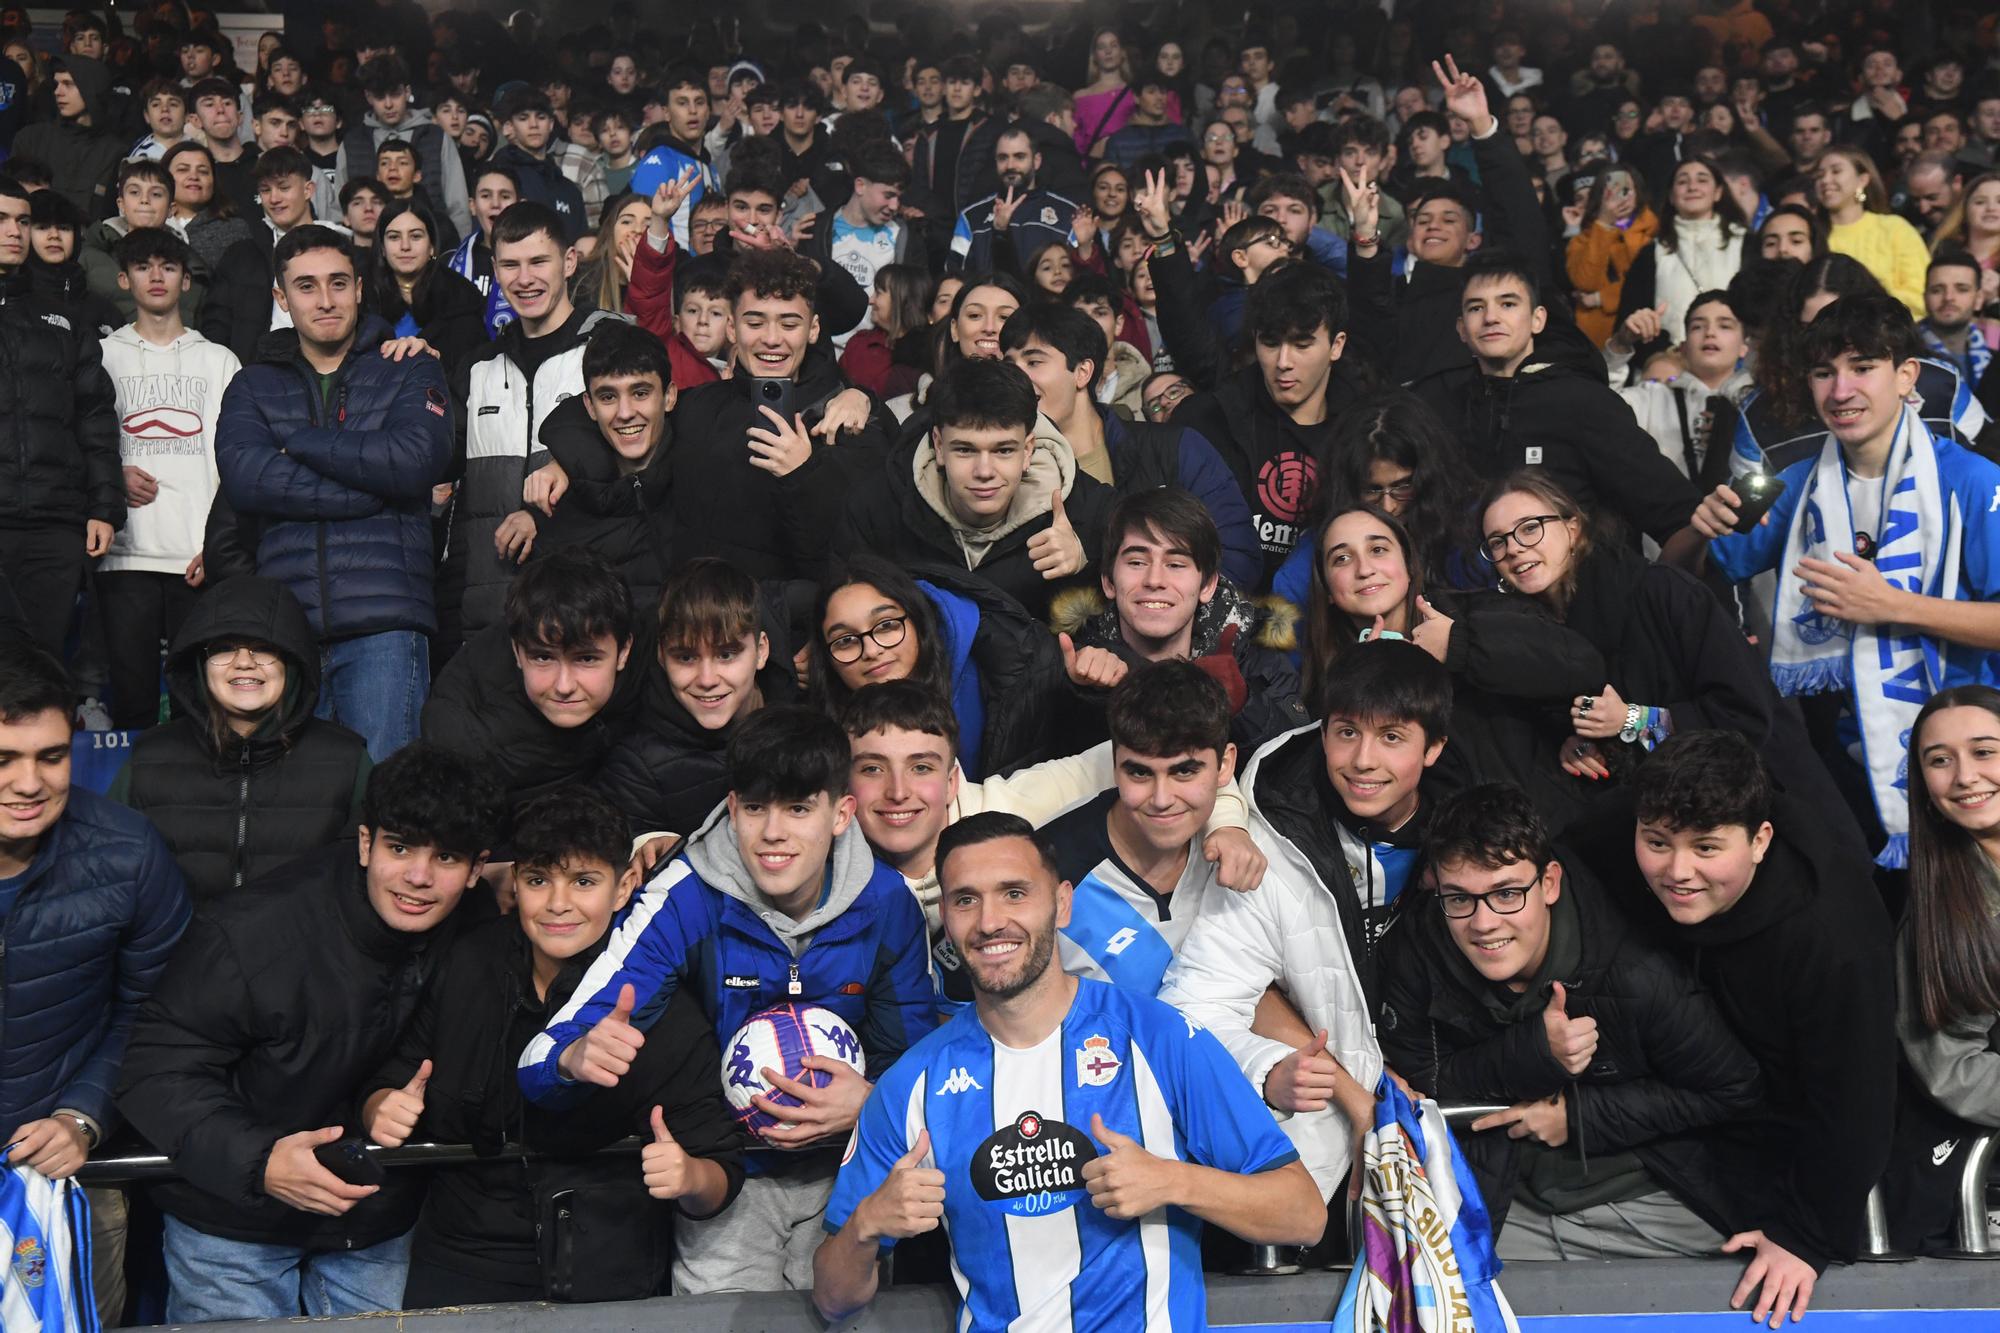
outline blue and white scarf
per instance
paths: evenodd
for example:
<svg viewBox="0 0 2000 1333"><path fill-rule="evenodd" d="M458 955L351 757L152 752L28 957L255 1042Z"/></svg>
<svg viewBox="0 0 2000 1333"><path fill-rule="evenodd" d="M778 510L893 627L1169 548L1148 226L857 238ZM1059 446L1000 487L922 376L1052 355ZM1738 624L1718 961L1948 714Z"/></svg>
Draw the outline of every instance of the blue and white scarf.
<svg viewBox="0 0 2000 1333"><path fill-rule="evenodd" d="M1848 495L1849 477L1839 443L1828 435L1794 514L1778 573L1778 597L1773 619L1771 671L1779 692L1789 697L1848 690L1860 735L1860 754L1888 842L1877 863L1896 868L1906 863L1908 830L1907 753L1910 731L1922 706L1943 683L1944 661L1940 642L1893 625L1859 626L1820 613L1802 591L1802 582L1790 572L1807 556L1838 565L1837 554L1854 552L1854 527ZM1932 437L1913 408L1905 407L1883 478L1854 480L1854 484L1882 487L1881 525L1873 562L1890 584L1927 597L1957 598L1962 520L1955 497L1941 481Z"/></svg>
<svg viewBox="0 0 2000 1333"><path fill-rule="evenodd" d="M1933 357L1957 368L1967 386L1978 386L1992 363L1994 350L1988 343L1979 321L1975 320L1967 328L1966 350L1963 356L1953 353L1935 333L1927 320L1918 322L1918 331L1925 346Z"/></svg>

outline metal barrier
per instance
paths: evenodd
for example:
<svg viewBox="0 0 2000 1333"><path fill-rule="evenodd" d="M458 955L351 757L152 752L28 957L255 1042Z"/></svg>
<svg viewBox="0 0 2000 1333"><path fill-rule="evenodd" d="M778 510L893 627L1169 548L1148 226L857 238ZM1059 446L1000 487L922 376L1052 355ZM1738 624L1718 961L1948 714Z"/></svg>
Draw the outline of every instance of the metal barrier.
<svg viewBox="0 0 2000 1333"><path fill-rule="evenodd" d="M520 1144L506 1144L496 1154L481 1156L470 1145L429 1143L408 1143L392 1149L365 1143L366 1153L383 1166L441 1166L517 1160L546 1160L548 1155L531 1151ZM172 1178L177 1175L168 1156L153 1153L87 1161L75 1176L80 1183L91 1188L141 1183ZM646 1140L631 1136L600 1149L596 1155L638 1154Z"/></svg>

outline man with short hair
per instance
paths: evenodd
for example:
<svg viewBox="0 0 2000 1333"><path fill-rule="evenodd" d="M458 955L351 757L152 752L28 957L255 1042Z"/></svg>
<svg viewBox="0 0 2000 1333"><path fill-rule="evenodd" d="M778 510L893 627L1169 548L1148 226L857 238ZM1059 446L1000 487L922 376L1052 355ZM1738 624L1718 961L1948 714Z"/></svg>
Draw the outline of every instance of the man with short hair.
<svg viewBox="0 0 2000 1333"><path fill-rule="evenodd" d="M1474 366L1437 371L1410 387L1451 426L1475 474L1493 481L1521 467L1542 467L1587 513L1617 518L1629 533L1642 533L1661 545L1664 559L1687 558L1700 539L1685 528L1700 496L1635 421L1629 408L1606 386L1536 356L1536 339L1548 322L1531 266L1504 252L1487 251L1463 267L1459 337L1473 356ZM1509 381L1496 391L1494 381Z"/></svg>
<svg viewBox="0 0 2000 1333"><path fill-rule="evenodd" d="M381 142L393 138L410 143L419 164L420 177L434 214L449 221L460 235L471 234L472 224L465 167L455 147L427 109L412 104L409 67L398 54L381 55L361 66L357 75L370 108L358 124L351 126L341 140L336 168L337 185L356 175L371 174Z"/></svg>
<svg viewBox="0 0 2000 1333"><path fill-rule="evenodd" d="M173 179L159 161L135 157L119 164L115 186L116 215L90 227L81 237L74 256L82 266L89 291L114 306L123 317L130 319L134 310L133 294L119 283L118 245L133 229L164 227L180 235L185 226L172 216ZM188 274L192 280L181 304L184 319L196 318L207 290L205 265L200 275Z"/></svg>
<svg viewBox="0 0 2000 1333"><path fill-rule="evenodd" d="M1358 182L1377 182L1384 179L1393 164L1393 146L1387 125L1370 117L1356 114L1327 129L1324 135L1315 130L1302 137L1302 153L1323 139L1332 159L1318 184L1321 224L1351 245L1355 229L1340 178L1341 173ZM1380 244L1394 251L1403 247L1408 237L1408 220L1403 204L1391 196L1377 192L1377 232Z"/></svg>
<svg viewBox="0 0 2000 1333"><path fill-rule="evenodd" d="M0 642L0 938L8 963L0 984L0 1128L12 1168L29 1168L53 1180L69 1179L119 1123L113 1094L136 1014L156 984L190 919L189 893L169 847L146 818L72 783L71 754L77 697L58 661L38 647L10 638ZM98 1311L105 1319L123 1318L124 1195L115 1190L89 1191ZM0 220L0 253L5 248L5 223Z"/></svg>
<svg viewBox="0 0 2000 1333"><path fill-rule="evenodd" d="M1703 1143L1706 1131L1758 1108L1759 1068L1710 999L1678 963L1631 937L1614 902L1577 857L1560 854L1526 792L1509 784L1481 784L1442 801L1423 842L1422 857L1432 892L1410 899L1386 940L1379 1031L1386 1059L1413 1086L1443 1103L1472 1101L1505 1105L1456 1132L1486 1199L1501 1257L1511 1260L1706 1256L1736 1229L1737 1206Z"/></svg>
<svg viewBox="0 0 2000 1333"><path fill-rule="evenodd" d="M1158 1001L1071 975L1054 962L1059 930L1071 920L1071 892L1043 841L1017 816L974 815L947 830L938 849L946 931L969 968L977 1003L911 1049L869 1095L825 1215L830 1236L815 1254L813 1296L823 1317L844 1320L874 1299L883 1250L946 1224L967 1326L998 1327L1015 1320L1143 1321L1148 1327L1198 1326L1205 1315L1195 1222L1204 1221L1260 1244L1311 1244L1325 1228L1311 1178L1212 1036ZM1064 1089L1055 1107L1037 1090Z"/></svg>
<svg viewBox="0 0 2000 1333"><path fill-rule="evenodd" d="M1185 126L1169 119L1167 113L1167 97L1172 90L1167 81L1155 71L1150 70L1136 77L1132 90L1134 109L1125 124L1107 137L1104 158L1129 171L1140 158L1165 152L1171 145L1192 143Z"/></svg>
<svg viewBox="0 0 2000 1333"><path fill-rule="evenodd" d="M251 102L251 141L260 154L276 148L293 146L297 137L299 118L295 104L291 99L275 92L265 91L257 95Z"/></svg>
<svg viewBox="0 0 2000 1333"><path fill-rule="evenodd" d="M252 170L258 155L254 147L246 144L241 137L242 107L238 89L229 79L212 75L193 84L188 91L196 126L215 163L215 191L233 201L239 216L256 217L257 186Z"/></svg>
<svg viewBox="0 0 2000 1333"><path fill-rule="evenodd" d="M1745 362L1749 353L1745 327L1736 302L1726 291L1712 290L1697 294L1685 315L1686 337L1678 349L1687 371L1663 382L1645 380L1629 385L1623 383L1635 349L1661 337L1661 309L1646 306L1628 316L1605 347L1605 358L1617 391L1641 426L1654 440L1662 454L1699 488L1727 468L1732 443L1726 433L1735 420L1734 410L1754 384Z"/></svg>
<svg viewBox="0 0 2000 1333"><path fill-rule="evenodd" d="M207 27L196 27L180 39L177 51L182 86L189 89L217 73L222 66L222 47L216 34Z"/></svg>
<svg viewBox="0 0 2000 1333"><path fill-rule="evenodd" d="M392 196L382 181L373 177L355 176L340 188L337 202L343 224L351 234L356 250L371 250L375 248L381 215ZM439 228L450 225L436 219Z"/></svg>
<svg viewBox="0 0 2000 1333"><path fill-rule="evenodd" d="M1865 860L1851 837L1829 836L1825 816L1815 803L1774 785L1752 743L1736 732L1696 731L1671 737L1638 769L1616 806L1570 835L1581 856L1651 942L1683 961L1763 1070L1760 1112L1715 1126L1701 1136L1714 1181L1730 1204L1725 1252L1752 1256L1731 1303L1740 1309L1759 1287L1753 1318L1802 1317L1820 1271L1831 1261L1853 1262L1860 1248L1867 1195L1888 1166L1896 1099L1894 934Z"/></svg>
<svg viewBox="0 0 2000 1333"><path fill-rule="evenodd" d="M1954 157L1965 147L1967 140L1966 124L1963 115L1955 108L1947 106L1934 108L1925 115L1923 122L1923 148L1928 153L1938 153Z"/></svg>
<svg viewBox="0 0 2000 1333"><path fill-rule="evenodd" d="M1933 236L1944 217L1963 197L1965 181L1962 167L1955 156L1947 152L1926 151L1913 161L1904 173L1903 192L1925 236Z"/></svg>
<svg viewBox="0 0 2000 1333"><path fill-rule="evenodd" d="M1989 83L1976 93L1973 105L1973 122L1964 157L1990 167L2000 163L2000 87Z"/></svg>
<svg viewBox="0 0 2000 1333"><path fill-rule="evenodd" d="M160 160L172 146L189 140L187 95L181 83L162 77L151 80L142 87L138 97L148 132L128 150L127 157Z"/></svg>
<svg viewBox="0 0 2000 1333"><path fill-rule="evenodd" d="M1805 102L1797 105L1793 111L1786 140L1791 152L1793 169L1798 174L1809 175L1814 171L1821 156L1834 140L1827 112L1818 103Z"/></svg>
<svg viewBox="0 0 2000 1333"><path fill-rule="evenodd" d="M256 572L283 582L298 600L320 642L322 690L316 715L361 733L378 763L416 736L429 673L428 637L437 631L430 518L431 491L452 460L452 403L436 356L393 345L398 361L380 350L391 331L377 316L360 317L361 286L351 245L339 231L313 224L290 231L273 252L277 297L295 336L270 340L257 361L244 367L226 390L216 441L217 465L236 543L255 560Z"/></svg>
<svg viewBox="0 0 2000 1333"><path fill-rule="evenodd" d="M553 211L561 223L560 243L572 248L588 229L586 207L581 191L566 175L552 152L557 127L547 94L535 88L518 87L495 109L507 142L492 155L492 162L513 170L522 202L533 202Z"/></svg>
<svg viewBox="0 0 2000 1333"><path fill-rule="evenodd" d="M889 452L886 479L852 489L835 547L842 552L867 551L900 561L931 560L970 570L973 576L1014 597L1038 619L1045 617L1056 582L1087 574L1094 566L1112 490L1078 468L1072 446L1041 417L1034 384L1020 368L1003 361L965 360L946 371L931 390L932 429Z"/></svg>
<svg viewBox="0 0 2000 1333"><path fill-rule="evenodd" d="M1983 270L1976 259L1963 250L1949 249L1935 253L1927 269L1925 290L1926 316L1917 326L1925 348L1933 357L1951 364L1967 385L1980 386L1992 362L1995 348L2000 345L2000 323L1980 317Z"/></svg>
<svg viewBox="0 0 2000 1333"><path fill-rule="evenodd" d="M685 65L670 71L660 90L666 101L666 120L643 134L639 147L641 156L631 178L631 190L648 199L658 188L691 173L694 184L673 219L672 233L677 245L690 246L689 224L693 211L707 192L720 188L704 139L711 104L701 73ZM788 98L784 108L787 151L806 151L793 142L793 113L799 103ZM787 168L787 182L811 176L810 169L794 172ZM806 137L809 142L817 136L816 118L808 124ZM816 106L814 99L807 97L804 104Z"/></svg>
<svg viewBox="0 0 2000 1333"><path fill-rule="evenodd" d="M520 200L518 177L511 168L487 161L472 169L470 204L474 227L446 261L451 269L475 284L485 298L485 327L490 339L515 317L494 277L491 243L492 228L500 215Z"/></svg>
<svg viewBox="0 0 2000 1333"><path fill-rule="evenodd" d="M617 1088L647 1033L680 989L692 990L729 1058L739 1029L756 1013L786 1004L823 1006L841 1017L857 1035L866 1070L878 1077L936 1023L922 912L899 875L875 860L853 819L848 739L831 719L804 707L775 705L751 713L729 738L729 799L644 888L571 998L519 1058L517 1074L528 1100L555 1109L583 1104L596 1087ZM870 1088L851 1064L814 1055L805 1064L824 1079L797 1083L778 1071L745 1067L732 1077L757 1091L750 1104L778 1122L747 1155L744 1189L730 1209L709 1220L681 1219L676 1228L675 1292L802 1290L808 1283L818 1227L840 1155ZM789 1093L788 1106L772 1102L772 1091Z"/></svg>
<svg viewBox="0 0 2000 1333"><path fill-rule="evenodd" d="M228 347L246 365L257 359L259 342L268 332L292 326L282 300L275 298L274 253L282 239L299 228L315 222L313 207L317 176L302 152L287 145L257 157L254 175L262 222L253 223L251 237L233 243L217 264L214 280L203 307L200 332L210 341ZM344 237L348 231L344 225L330 220L319 224Z"/></svg>
<svg viewBox="0 0 2000 1333"><path fill-rule="evenodd" d="M1043 159L1029 130L1016 124L1000 132L994 143L993 161L999 180L999 191L969 205L959 214L950 245L947 271L973 274L989 272L993 267L992 247L995 234L1005 232L1018 256L1030 255L1038 246L1051 240L1074 246L1072 223L1077 206L1071 199L1036 186Z"/></svg>
<svg viewBox="0 0 2000 1333"><path fill-rule="evenodd" d="M638 114L626 99L612 101L597 117L596 127L606 198L613 198L630 190L640 160L634 149L640 127Z"/></svg>
<svg viewBox="0 0 2000 1333"><path fill-rule="evenodd" d="M44 162L53 170L51 187L91 218L102 216L114 173L129 140L115 133L111 103L112 77L104 65L91 57L72 54L59 56L50 63L49 92L55 117L24 126L14 137L10 153Z"/></svg>
<svg viewBox="0 0 2000 1333"><path fill-rule="evenodd" d="M797 246L798 252L823 264L835 264L852 278L861 292L873 292L876 272L892 263L928 263L920 224L902 216L902 197L910 182L909 164L891 141L866 140L849 151L846 164L853 189L843 206L821 212L811 226L810 235ZM836 348L844 348L851 335L872 326L872 315L833 339Z"/></svg>
<svg viewBox="0 0 2000 1333"><path fill-rule="evenodd" d="M0 176L0 340L10 371L0 378L0 416L13 423L17 447L0 451L0 566L23 613L29 638L47 652L61 656L88 559L105 554L126 514L125 490L120 469L114 387L103 368L97 332L78 317L73 306L43 291L30 268L30 198L24 187Z"/></svg>
<svg viewBox="0 0 2000 1333"><path fill-rule="evenodd" d="M418 151L409 141L389 137L382 141L377 150L373 180L383 188L384 196L381 206L418 197L418 191L424 188L425 178ZM459 233L448 217L428 208L428 195L424 195L435 233L432 238L435 253L443 254L455 251L460 243ZM367 231L372 238L374 228L372 219ZM351 179L365 179L361 174Z"/></svg>
<svg viewBox="0 0 2000 1333"><path fill-rule="evenodd" d="M357 1089L394 1051L465 914L458 910L502 832L507 812L496 787L475 762L419 742L388 757L369 774L357 843L318 850L204 910L136 1020L119 1083L118 1107L176 1166L177 1178L152 1192L164 1216L169 1321L186 1322L352 1314L399 1308L422 1187L416 1176L393 1171L381 1185L350 1183L315 1152L338 1143L358 1152L363 1126L354 1114Z"/></svg>

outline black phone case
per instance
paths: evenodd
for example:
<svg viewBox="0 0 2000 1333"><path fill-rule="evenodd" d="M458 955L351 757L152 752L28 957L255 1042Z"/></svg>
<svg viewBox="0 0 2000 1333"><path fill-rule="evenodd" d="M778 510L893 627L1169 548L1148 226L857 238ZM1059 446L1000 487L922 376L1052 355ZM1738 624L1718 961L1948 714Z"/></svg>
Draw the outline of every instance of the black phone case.
<svg viewBox="0 0 2000 1333"><path fill-rule="evenodd" d="M386 1179L385 1169L367 1152L359 1139L348 1138L314 1149L315 1159L330 1172L347 1184L356 1185L381 1185Z"/></svg>

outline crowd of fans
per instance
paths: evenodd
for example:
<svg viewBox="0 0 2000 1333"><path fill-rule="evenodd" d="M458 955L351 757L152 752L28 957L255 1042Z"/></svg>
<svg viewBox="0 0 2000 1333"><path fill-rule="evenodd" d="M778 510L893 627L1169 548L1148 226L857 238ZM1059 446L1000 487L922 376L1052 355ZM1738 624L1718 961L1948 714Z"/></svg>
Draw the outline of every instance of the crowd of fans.
<svg viewBox="0 0 2000 1333"><path fill-rule="evenodd" d="M1507 1106L1459 1133L1508 1259L1733 1255L1713 1302L1796 1316L1826 1265L1854 1259L1875 1185L1901 1247L1946 1248L1965 1142L2000 1125L2000 293L2000 38L1990 11L1950 0L1696 0L1132 7L982 12L973 30L923 6L772 32L618 3L591 27L368 0L261 40L248 70L198 11L174 0L45 30L0 7L0 680L0 1105L9 1163L53 1178L145 1144L173 1159L170 1183L89 1190L100 1313L187 1321L814 1285L829 1316L872 1295L878 1241L901 1282L957 1280L981 1326L1012 1318L927 1235L972 1186L898 1137L923 1095L989 1091L931 1043L1005 1009L999 955L1047 944L977 872L1023 837L1062 886L1058 970L1174 1007L1209 1031L1282 1129L1231 1169L1278 1172L1287 1151L1339 1202L1385 1079L1439 1100ZM716 1073L744 1020L785 1003L829 1007L858 1033L866 1071L819 1059L747 1128ZM1318 1215L1145 1196L1250 1240L1308 1240ZM1102 1125L1090 1209L1132 1228L1136 1141ZM479 1161L372 1175L362 1144L470 1143ZM90 732L126 756L101 793L71 769ZM1083 1283L1090 1252L1057 1254L1033 1282ZM1348 1261L1340 1207L1306 1262Z"/></svg>

